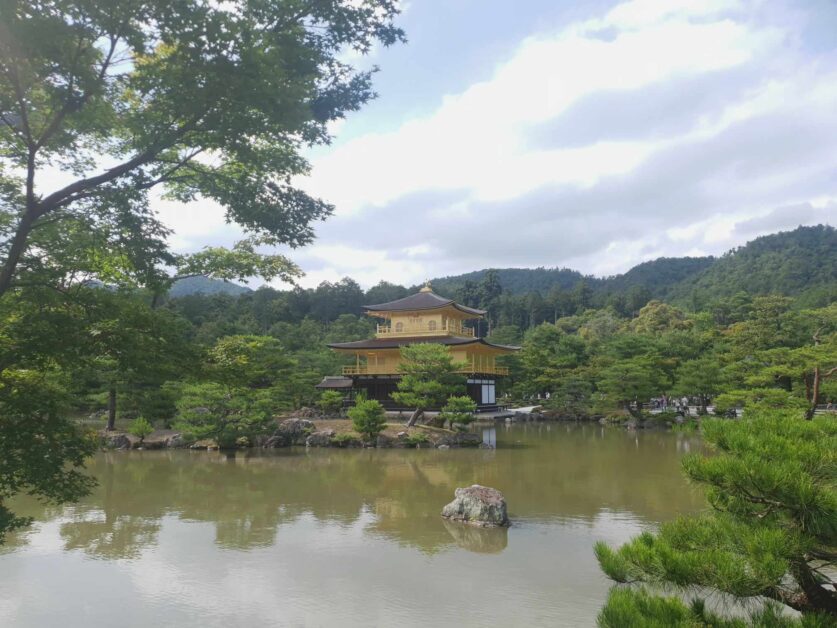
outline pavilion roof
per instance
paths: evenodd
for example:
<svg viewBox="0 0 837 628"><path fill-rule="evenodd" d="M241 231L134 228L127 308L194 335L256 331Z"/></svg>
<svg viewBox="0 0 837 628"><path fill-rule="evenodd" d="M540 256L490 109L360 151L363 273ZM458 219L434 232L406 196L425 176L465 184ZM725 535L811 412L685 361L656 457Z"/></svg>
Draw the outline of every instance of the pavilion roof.
<svg viewBox="0 0 837 628"><path fill-rule="evenodd" d="M339 376L325 376L321 382L315 386L315 388L322 389L342 389L351 388L353 384L351 378Z"/></svg>
<svg viewBox="0 0 837 628"><path fill-rule="evenodd" d="M417 311L439 309L445 307L452 307L464 313L479 317L485 315L486 311L465 306L457 303L454 300L439 296L426 288L421 291L403 298L386 303L363 306L366 311L371 313L378 312Z"/></svg>
<svg viewBox="0 0 837 628"><path fill-rule="evenodd" d="M480 344L486 346L506 351L516 351L521 348L517 346L495 344L481 338L446 336L440 337L410 337L378 338L342 343L331 343L327 345L333 349L351 350L364 349L372 350L377 349L388 349L399 348L403 346L422 343L439 344L449 346L459 346Z"/></svg>

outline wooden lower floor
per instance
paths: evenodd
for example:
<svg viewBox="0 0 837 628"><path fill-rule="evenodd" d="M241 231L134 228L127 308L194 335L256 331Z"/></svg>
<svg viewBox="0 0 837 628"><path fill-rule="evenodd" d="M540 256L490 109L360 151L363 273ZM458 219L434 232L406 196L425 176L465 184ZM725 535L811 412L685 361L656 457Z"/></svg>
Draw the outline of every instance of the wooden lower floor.
<svg viewBox="0 0 837 628"><path fill-rule="evenodd" d="M356 375L351 378L353 382L350 396L350 400L354 398L358 392L363 392L367 399L378 400L388 410L409 410L413 409L400 406L391 396L397 389L397 383L401 377L390 375L372 376ZM494 411L502 406L497 402L496 386L496 380L486 374L472 375L466 381L466 394L476 402L478 412Z"/></svg>

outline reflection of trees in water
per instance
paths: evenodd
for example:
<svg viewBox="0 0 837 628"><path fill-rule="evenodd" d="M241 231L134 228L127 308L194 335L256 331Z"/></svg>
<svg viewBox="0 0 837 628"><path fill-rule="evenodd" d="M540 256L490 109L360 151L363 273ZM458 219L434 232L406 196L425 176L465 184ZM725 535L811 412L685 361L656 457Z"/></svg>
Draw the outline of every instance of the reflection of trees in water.
<svg viewBox="0 0 837 628"><path fill-rule="evenodd" d="M121 515L113 518L107 518L103 521L75 521L62 524L61 535L67 550L79 549L92 556L110 559L135 558L139 556L142 549L156 543L157 535L161 527L158 519Z"/></svg>
<svg viewBox="0 0 837 628"><path fill-rule="evenodd" d="M511 518L571 517L592 523L603 509L628 512L654 522L697 509L701 502L686 486L679 469L678 451L698 448L699 440L685 434L657 433L629 434L616 429L541 424L517 427L508 432L499 428L499 450L326 450L239 453L234 459L218 453L178 451L115 453L97 455L90 470L101 482L95 493L76 506L60 509L26 503L29 513L41 520L70 516L60 529L67 548L106 558L132 557L156 542L163 515L214 524L218 545L245 550L272 544L281 525L308 513L320 521L355 524L366 509L376 515L367 532L431 553L456 545L474 551L502 551L507 533L493 537L489 531L460 526L453 530L438 516L443 505L452 499L454 488L476 483L497 487L508 497ZM10 545L26 543L25 531L9 538ZM508 441L520 441L518 448L502 447Z"/></svg>

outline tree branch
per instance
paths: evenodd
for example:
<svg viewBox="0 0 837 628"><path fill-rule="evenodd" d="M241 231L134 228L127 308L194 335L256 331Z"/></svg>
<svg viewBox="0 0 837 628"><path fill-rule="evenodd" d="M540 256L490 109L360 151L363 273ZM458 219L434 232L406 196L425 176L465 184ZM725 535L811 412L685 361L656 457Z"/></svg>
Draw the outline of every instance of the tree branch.
<svg viewBox="0 0 837 628"><path fill-rule="evenodd" d="M83 106L90 98L93 92L102 84L116 49L120 36L120 30L118 29L116 34L109 36L110 46L105 58L102 63L97 79L96 84L84 92L80 99L74 103L72 96L72 75L68 88L68 96L61 108L52 120L43 131L35 144L35 151L44 146L59 127L62 121L74 106Z"/></svg>

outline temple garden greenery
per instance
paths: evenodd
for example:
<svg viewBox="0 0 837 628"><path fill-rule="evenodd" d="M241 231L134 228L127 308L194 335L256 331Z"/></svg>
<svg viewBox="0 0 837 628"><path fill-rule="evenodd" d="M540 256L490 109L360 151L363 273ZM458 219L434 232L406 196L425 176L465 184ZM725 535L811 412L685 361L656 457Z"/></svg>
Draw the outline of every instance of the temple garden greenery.
<svg viewBox="0 0 837 628"><path fill-rule="evenodd" d="M375 331L360 306L405 297L407 287L382 282L366 291L349 278L308 290L296 287L174 297L169 288L189 278L295 280L302 274L287 256L263 253L279 245L292 248L312 243L315 223L331 214L332 206L290 185L308 170L304 149L330 141L329 125L373 99L372 74L345 63L347 48L362 52L405 38L393 23L399 2L347 0L207 3L196 0L126 3L45 1L0 3L0 425L0 536L29 522L8 509L9 498L26 493L54 504L77 500L96 482L83 469L97 447L93 431L128 430L146 443L160 427L225 447L246 446L275 429L276 415L308 406L339 413L343 398L313 388L324 376L339 373L345 359L325 348L328 342L368 339ZM712 588L742 598L760 596L802 611L809 626L834 609L833 596L819 585L832 567L835 549L834 420L817 414L818 407L837 399L837 235L832 227L816 226L761 238L719 259L655 260L614 278L597 279L562 269L494 270L437 281L435 290L488 313L475 332L501 344L522 344L522 352L503 358L512 371L499 394L506 403L540 404L557 418L645 421L652 398L691 396L703 412L744 410L742 422L703 421L701 429L718 456L686 459L686 473L707 488L712 514L671 523L618 549L596 548L602 567L615 581ZM402 379L395 397L419 421L428 408L443 408L438 420L453 428L469 423L473 412L455 363L438 346L418 345L405 349ZM158 190L178 201L210 199L245 233L239 243L178 256L167 246L169 233L148 204ZM720 625L698 601L690 606L634 588L617 588L602 615L604 625ZM372 441L385 424L381 405L360 401L350 414L356 431ZM55 167L66 182L51 189Z"/></svg>

